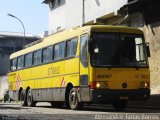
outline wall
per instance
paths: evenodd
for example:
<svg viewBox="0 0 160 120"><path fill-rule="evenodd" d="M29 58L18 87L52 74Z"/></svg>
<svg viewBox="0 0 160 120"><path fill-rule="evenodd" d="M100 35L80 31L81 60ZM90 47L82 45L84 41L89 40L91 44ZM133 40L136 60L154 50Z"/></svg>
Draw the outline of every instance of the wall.
<svg viewBox="0 0 160 120"><path fill-rule="evenodd" d="M71 28L77 26L81 26L82 24L82 7L83 3L82 5L82 0L66 0L66 9L67 7L66 12L66 21L65 26L66 24L65 29Z"/></svg>
<svg viewBox="0 0 160 120"><path fill-rule="evenodd" d="M158 23L155 23L147 25L144 26L143 30L145 34L146 40L149 41L151 53L151 56L149 61L150 63L151 82L152 94L160 94L160 83L159 85L160 81L160 22L156 22Z"/></svg>
<svg viewBox="0 0 160 120"><path fill-rule="evenodd" d="M66 22L65 24L66 18L66 3L62 4L64 5L59 6L59 7L52 10L50 10L49 15L49 34L57 32L57 28L60 27L62 28L60 29L64 29L65 27Z"/></svg>
<svg viewBox="0 0 160 120"><path fill-rule="evenodd" d="M119 1L115 0L85 0L85 22L87 22L94 19L99 17L102 16L103 16L112 12L119 10L120 8L121 7L122 7L125 3L126 5L128 0L117 0Z"/></svg>
<svg viewBox="0 0 160 120"><path fill-rule="evenodd" d="M83 11L83 0L66 0L64 5L63 3L63 5L52 10L50 10L49 15L49 34L54 33L56 32L58 27L61 27L61 29L66 29L71 28L76 26L80 26L82 25ZM88 21L94 20L99 17L110 13L116 11L125 4L127 3L127 0L118 0L118 3L117 0L85 0L84 3L85 12L84 19L85 17L85 22L90 22Z"/></svg>
<svg viewBox="0 0 160 120"><path fill-rule="evenodd" d="M151 80L151 94L160 94L160 63L160 20L159 22L155 22L150 24L145 24L143 16L143 14L139 12L135 13L134 13L129 16L129 20L125 22L129 25L127 26L136 27L142 30L143 30L146 42L149 42L150 47L151 57L149 59L150 70Z"/></svg>
<svg viewBox="0 0 160 120"><path fill-rule="evenodd" d="M131 18L135 25L144 31L144 35L147 43L148 42L149 42L150 48L151 56L149 59L150 68L151 82L151 94L160 94L160 58L160 16L159 12L160 10L159 3L160 5L160 0L141 0L139 4L139 5L137 4L136 6L140 6L136 8L135 7L135 5L132 6L131 6L129 10L133 10L129 12L139 11L142 14L137 16L138 19L133 19ZM144 20L139 19L140 17L141 15L143 19ZM133 13L131 16L135 16ZM137 24L140 23L139 25Z"/></svg>

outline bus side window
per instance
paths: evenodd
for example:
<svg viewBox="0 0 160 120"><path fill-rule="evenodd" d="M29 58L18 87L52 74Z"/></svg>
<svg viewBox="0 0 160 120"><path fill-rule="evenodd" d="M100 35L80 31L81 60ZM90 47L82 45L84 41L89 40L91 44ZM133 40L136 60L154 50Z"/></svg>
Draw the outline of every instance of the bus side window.
<svg viewBox="0 0 160 120"><path fill-rule="evenodd" d="M37 51L37 63L38 65L42 63L42 50L41 49Z"/></svg>
<svg viewBox="0 0 160 120"><path fill-rule="evenodd" d="M65 42L61 42L61 43L56 44L54 48L54 60L56 60L63 59L65 56Z"/></svg>
<svg viewBox="0 0 160 120"><path fill-rule="evenodd" d="M47 48L44 48L42 53L43 55L43 63L46 63L47 61Z"/></svg>
<svg viewBox="0 0 160 120"><path fill-rule="evenodd" d="M67 41L66 46L67 44L66 49L66 57L70 57L71 55L71 48L70 50L71 44L71 40L69 41Z"/></svg>
<svg viewBox="0 0 160 120"><path fill-rule="evenodd" d="M52 54L53 50L53 47L51 46L48 47L43 49L43 63L50 62L51 62L53 57L53 52Z"/></svg>
<svg viewBox="0 0 160 120"><path fill-rule="evenodd" d="M37 52L36 50L33 54L33 65L36 65L37 63Z"/></svg>
<svg viewBox="0 0 160 120"><path fill-rule="evenodd" d="M87 44L88 36L89 35L83 35L81 38L81 52L80 56L81 62L84 67L88 67L88 61L87 50L87 46L88 42Z"/></svg>
<svg viewBox="0 0 160 120"><path fill-rule="evenodd" d="M72 57L76 55L77 48L77 44L78 38L74 38L68 41L67 42L67 52L66 50L67 54L66 52L66 57Z"/></svg>
<svg viewBox="0 0 160 120"><path fill-rule="evenodd" d="M22 69L24 66L24 56L20 56L19 58L18 56L18 64L17 69Z"/></svg>
<svg viewBox="0 0 160 120"><path fill-rule="evenodd" d="M13 71L17 69L17 58L15 58L11 60L11 68L10 66L11 70L12 71Z"/></svg>
<svg viewBox="0 0 160 120"><path fill-rule="evenodd" d="M28 53L30 54L25 55L25 67L29 67L32 66L32 53Z"/></svg>
<svg viewBox="0 0 160 120"><path fill-rule="evenodd" d="M41 49L36 51L35 51L33 55L33 63L34 65L38 65L42 63L42 50Z"/></svg>
<svg viewBox="0 0 160 120"><path fill-rule="evenodd" d="M52 54L53 50L53 48L54 47L50 46L48 47L47 48L47 55L46 59L47 57L47 62L51 62L53 57L53 52Z"/></svg>

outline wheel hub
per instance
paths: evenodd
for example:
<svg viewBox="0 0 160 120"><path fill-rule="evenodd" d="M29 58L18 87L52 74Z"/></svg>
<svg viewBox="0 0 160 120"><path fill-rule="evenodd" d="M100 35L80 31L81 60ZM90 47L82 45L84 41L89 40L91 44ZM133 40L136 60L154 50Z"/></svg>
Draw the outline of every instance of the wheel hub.
<svg viewBox="0 0 160 120"><path fill-rule="evenodd" d="M76 98L77 96L75 91L71 93L71 101L74 106L76 103Z"/></svg>

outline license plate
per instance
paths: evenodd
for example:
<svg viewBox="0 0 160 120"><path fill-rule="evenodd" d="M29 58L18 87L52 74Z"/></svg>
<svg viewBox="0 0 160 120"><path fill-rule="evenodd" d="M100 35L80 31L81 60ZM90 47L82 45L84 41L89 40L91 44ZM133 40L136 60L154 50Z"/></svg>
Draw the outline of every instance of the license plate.
<svg viewBox="0 0 160 120"><path fill-rule="evenodd" d="M120 96L119 99L122 100L128 100L128 96Z"/></svg>

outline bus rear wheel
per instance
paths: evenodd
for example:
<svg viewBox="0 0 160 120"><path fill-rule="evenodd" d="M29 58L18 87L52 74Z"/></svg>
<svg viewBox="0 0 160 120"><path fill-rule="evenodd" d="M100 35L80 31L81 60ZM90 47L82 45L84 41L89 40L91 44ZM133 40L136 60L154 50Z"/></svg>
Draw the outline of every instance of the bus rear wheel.
<svg viewBox="0 0 160 120"><path fill-rule="evenodd" d="M79 102L76 89L74 88L73 87L70 91L69 96L69 104L71 109L73 110L77 110L81 108L82 107L82 103L80 102Z"/></svg>
<svg viewBox="0 0 160 120"><path fill-rule="evenodd" d="M36 103L33 99L33 95L31 89L29 89L27 93L27 103L29 107L35 107Z"/></svg>
<svg viewBox="0 0 160 120"><path fill-rule="evenodd" d="M119 111L124 110L127 104L128 100L118 100L114 101L113 105L116 111Z"/></svg>

